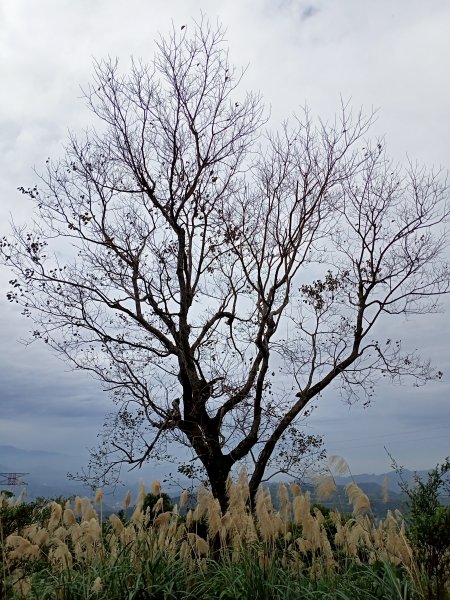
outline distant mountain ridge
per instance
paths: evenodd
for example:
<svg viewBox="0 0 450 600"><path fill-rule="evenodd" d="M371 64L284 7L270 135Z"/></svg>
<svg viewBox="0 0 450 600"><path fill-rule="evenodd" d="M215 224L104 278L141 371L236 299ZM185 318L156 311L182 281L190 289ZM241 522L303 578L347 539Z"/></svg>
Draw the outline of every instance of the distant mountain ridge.
<svg viewBox="0 0 450 600"><path fill-rule="evenodd" d="M396 493L401 493L400 482L400 477L396 471L391 471L381 474L367 474L367 473L348 476L339 476L335 477L336 483L340 485L345 485L351 481L353 481L358 484L375 483L382 487L387 479L387 489ZM415 474L422 478L426 478L428 474L429 470L421 470L415 471L404 469L402 473L403 480L410 484L413 482Z"/></svg>

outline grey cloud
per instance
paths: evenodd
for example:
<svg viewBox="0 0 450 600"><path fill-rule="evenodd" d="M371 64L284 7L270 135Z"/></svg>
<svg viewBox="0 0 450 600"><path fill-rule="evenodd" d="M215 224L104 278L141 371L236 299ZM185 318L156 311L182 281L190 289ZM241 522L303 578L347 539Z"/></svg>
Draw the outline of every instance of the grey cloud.
<svg viewBox="0 0 450 600"><path fill-rule="evenodd" d="M0 148L4 151L14 144L20 133L21 127L19 123L11 121L2 121L0 124Z"/></svg>
<svg viewBox="0 0 450 600"><path fill-rule="evenodd" d="M301 16L302 20L306 20L311 18L316 15L319 11L320 10L319 8L312 5L307 5L303 10L301 14Z"/></svg>
<svg viewBox="0 0 450 600"><path fill-rule="evenodd" d="M33 352L25 350L16 356L19 360L9 361L3 361L0 370L1 389L0 394L0 402L2 418L13 418L18 415L25 415L29 418L44 419L50 418L55 421L92 418L97 420L102 417L110 406L107 395L98 383L93 381L85 374L65 371L65 366L61 361L53 359L49 356L47 362ZM37 367L30 364L34 357L43 366Z"/></svg>
<svg viewBox="0 0 450 600"><path fill-rule="evenodd" d="M20 221L31 221L30 207L15 190L20 185L34 185L36 179L31 167L42 165L48 155L58 157L68 127L79 131L92 121L80 99L79 85L90 81L92 57L119 56L125 69L130 53L151 61L156 33L170 29L171 21L185 23L202 8L213 21L218 17L226 27L232 61L248 67L241 89L260 89L271 109L271 123L275 126L307 101L312 108L312 114L332 118L342 94L356 106L381 107L375 133L385 134L395 159L403 159L406 153L426 163L448 164L447 141L450 137L450 122L447 117L450 82L446 76L450 42L445 26L450 18L450 6L446 1L428 5L419 0L380 0L368 16L366 5L358 0L325 3L257 0L233 4L219 0L212 5L206 0L163 2L135 1L133 10L119 0L103 3L81 2L61 5L57 0L44 0L38 5L22 0L1 4L0 38L2 94L0 99L2 159L0 166L0 236L6 232L9 211ZM66 373L67 368L42 345L24 349L15 340L25 336L31 324L3 300L9 272L0 270L0 440L15 445L19 439L29 448L70 448L85 459L84 447L94 445L105 413L114 408L98 385L80 373ZM435 427L448 423L448 382L419 388L378 385L373 406L365 411L358 404L349 410L331 394L318 399L318 408L308 424L310 431L323 432L333 448L350 454L357 470L385 470L389 465L382 443L389 441L412 468L427 467L438 461L447 441L434 431L436 439L417 445L407 431L423 428L425 437ZM410 348L417 347L444 371L445 382L450 380L448 336L449 311L445 314L409 320L391 319L378 335L404 339ZM359 441L349 440L367 437L366 449ZM299 27L300 18L307 19L307 26Z"/></svg>

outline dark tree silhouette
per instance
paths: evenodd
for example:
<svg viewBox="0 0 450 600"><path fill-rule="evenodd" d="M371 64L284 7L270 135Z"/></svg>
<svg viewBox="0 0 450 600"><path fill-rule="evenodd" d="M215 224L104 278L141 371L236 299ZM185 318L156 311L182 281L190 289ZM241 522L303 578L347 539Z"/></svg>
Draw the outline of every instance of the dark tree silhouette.
<svg viewBox="0 0 450 600"><path fill-rule="evenodd" d="M373 119L342 106L334 122L314 124L307 111L275 134L263 132L265 121L260 97L240 92L241 73L228 64L223 31L204 22L173 32L160 42L152 65L133 62L129 74L122 74L116 61L97 62L94 82L84 95L100 126L79 137L71 135L62 161L49 161L39 188L20 189L34 200L37 213L33 230L15 226L10 240L2 240L2 257L15 273L8 300L20 303L36 323L33 337L43 339L77 368L92 372L112 394L118 410L106 424L103 444L92 456L93 471L113 474L121 462L139 466L177 442L188 446L205 470L213 492L225 509L227 478L235 464L247 461L252 496L266 473L292 471L321 449L319 438L305 434L301 421L324 390L334 384L349 402L360 396L369 400L378 377L413 377L418 384L441 375L415 353L403 351L399 341L376 339L375 325L397 315L421 314L436 310L438 297L449 289L449 270L443 254L447 240L443 224L448 215L447 188L441 177L411 164L405 169L396 168L385 154L382 139L371 143L365 139ZM199 463L192 461L180 469L190 475Z"/></svg>

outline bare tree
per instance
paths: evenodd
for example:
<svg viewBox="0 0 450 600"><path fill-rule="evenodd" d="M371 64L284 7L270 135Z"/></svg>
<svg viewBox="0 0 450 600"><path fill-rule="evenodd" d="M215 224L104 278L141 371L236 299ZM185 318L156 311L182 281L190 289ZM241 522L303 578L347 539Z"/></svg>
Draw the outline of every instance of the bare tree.
<svg viewBox="0 0 450 600"><path fill-rule="evenodd" d="M245 460L250 466L250 489L253 496L266 472L285 471L302 464L309 449L320 451L320 439L305 434L300 421L325 389L335 384L349 402L362 395L369 399L377 378L412 376L417 384L442 375L415 354L403 351L398 340L376 340L375 325L394 315L423 314L437 309L437 299L449 288L449 269L443 254L447 240L443 224L448 215L447 188L440 176L412 165L400 170L387 158L381 140L369 143L365 138L374 118L342 108L334 123L313 123L307 111L275 134L263 133L264 115L260 97L237 90L243 73L229 66L223 31L204 22L161 39L152 65L133 62L129 74L121 74L117 61L96 63L94 84L85 91L86 102L101 124L80 137L71 136L63 160L48 163L40 188L21 189L35 201L38 216L33 231L15 226L11 241L3 239L1 254L15 274L8 300L21 304L37 325L33 335L51 345L77 368L92 372L112 394L118 408L108 426L104 445L93 456L93 466L140 465L175 440L189 447L205 469L214 494L226 508L226 480L233 466Z"/></svg>

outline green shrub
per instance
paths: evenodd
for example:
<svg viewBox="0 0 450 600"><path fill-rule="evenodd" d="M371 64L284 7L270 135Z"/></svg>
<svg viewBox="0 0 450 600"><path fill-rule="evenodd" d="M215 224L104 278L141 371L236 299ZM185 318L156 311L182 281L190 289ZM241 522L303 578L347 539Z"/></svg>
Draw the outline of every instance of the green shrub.
<svg viewBox="0 0 450 600"><path fill-rule="evenodd" d="M438 465L428 473L428 477L424 481L415 473L413 486L405 482L402 476L402 469L394 463L394 467L400 475L400 486L402 490L408 497L408 510L407 517L408 529L407 533L414 550L415 555L426 577L426 591L428 600L443 600L450 597L450 506L443 506L440 501L440 495L444 492L450 492L450 482L448 476L450 472L450 460L448 456L443 463Z"/></svg>
<svg viewBox="0 0 450 600"><path fill-rule="evenodd" d="M163 492L158 495L151 493L146 493L143 504L143 512L146 512L147 509L150 509L150 514L154 517L154 509L157 502L162 498L162 508L157 512L165 512L172 511L174 506L172 500L168 494Z"/></svg>
<svg viewBox="0 0 450 600"><path fill-rule="evenodd" d="M43 498L39 498L32 502L21 502L10 505L6 502L3 502L0 507L0 526L1 534L4 540L9 535L16 532L20 534L23 529L28 526L35 523L41 523L49 516L50 510L47 508L48 500ZM0 493L6 498L11 497L3 492Z"/></svg>

